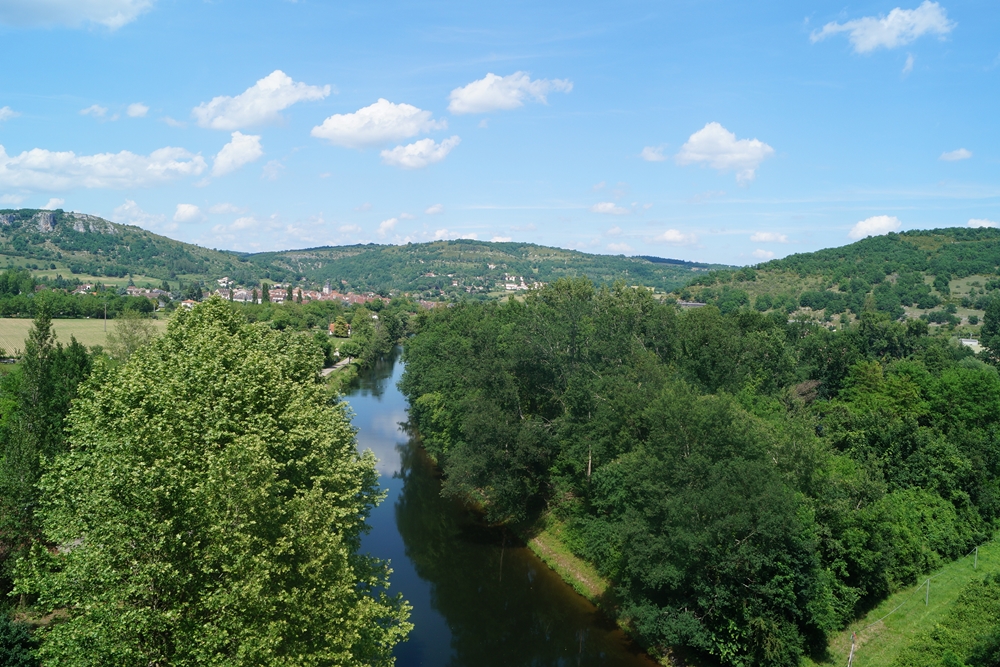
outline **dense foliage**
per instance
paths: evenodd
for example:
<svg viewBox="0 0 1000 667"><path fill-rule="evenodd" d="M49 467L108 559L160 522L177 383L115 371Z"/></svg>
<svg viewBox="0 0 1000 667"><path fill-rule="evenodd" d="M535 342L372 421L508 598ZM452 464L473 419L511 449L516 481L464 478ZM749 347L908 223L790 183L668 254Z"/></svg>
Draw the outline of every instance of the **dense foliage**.
<svg viewBox="0 0 1000 667"><path fill-rule="evenodd" d="M838 331L745 307L724 314L712 306L680 311L624 284L596 290L587 280L565 280L509 303L467 303L423 314L405 348L406 372L401 385L426 448L444 469L444 493L476 502L495 523L529 521L545 510L564 523L569 547L613 581L616 610L647 644L665 652L676 646L713 656L725 665L796 665L802 652L824 646L826 635L923 572L961 554L991 533L1000 515L1000 374L966 349L929 335L926 321L895 322L869 302L854 325Z"/></svg>
<svg viewBox="0 0 1000 667"><path fill-rule="evenodd" d="M334 403L316 378L323 354L310 338L248 323L225 302L215 299L173 318L164 336L134 352L123 366L98 365L68 416L69 449L44 462L37 517L44 538L18 566L17 593L37 597L36 609L47 614L59 609L67 617L39 631L43 665L388 665L393 646L406 636L408 607L400 598L387 595L388 565L357 553L369 510L380 498L372 454L357 454L352 429L342 406Z"/></svg>

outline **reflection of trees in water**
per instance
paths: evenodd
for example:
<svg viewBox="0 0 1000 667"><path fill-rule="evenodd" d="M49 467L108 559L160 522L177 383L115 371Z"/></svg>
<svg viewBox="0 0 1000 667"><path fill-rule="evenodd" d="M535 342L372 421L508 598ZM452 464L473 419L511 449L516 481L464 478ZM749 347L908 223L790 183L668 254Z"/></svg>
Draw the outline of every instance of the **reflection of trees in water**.
<svg viewBox="0 0 1000 667"><path fill-rule="evenodd" d="M630 655L615 638L596 628L600 622L587 603L573 593L545 567L537 563L522 545L513 546L509 535L477 525L463 508L440 496L440 484L433 474L432 466L412 439L408 444L399 446L403 487L395 506L397 527L403 539L408 557L412 560L419 575L431 583L431 604L445 617L452 631L453 666L491 665L651 665L646 660Z"/></svg>
<svg viewBox="0 0 1000 667"><path fill-rule="evenodd" d="M388 386L387 380L391 378L397 360L401 353L401 348L396 346L390 354L377 359L371 368L361 371L358 376L347 389L352 392L359 388L362 394L369 394L377 398L381 398L385 392Z"/></svg>

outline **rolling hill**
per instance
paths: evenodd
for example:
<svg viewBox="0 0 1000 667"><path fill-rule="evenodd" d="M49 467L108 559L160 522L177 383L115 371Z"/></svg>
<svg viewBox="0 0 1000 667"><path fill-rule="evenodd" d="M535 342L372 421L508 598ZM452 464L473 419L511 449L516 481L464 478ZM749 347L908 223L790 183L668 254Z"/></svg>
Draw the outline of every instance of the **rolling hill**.
<svg viewBox="0 0 1000 667"><path fill-rule="evenodd" d="M60 271L76 275L120 278L130 275L158 280L213 281L225 275L244 285L299 280L318 287L329 280L334 286L359 291L406 292L425 297L506 292L506 284L549 282L563 276L587 276L599 284L620 280L669 292L685 284L691 275L727 267L651 257L604 256L525 243L494 243L468 240L440 241L400 246L370 244L249 254L214 250L172 240L137 227L115 223L93 216L74 212L22 209L0 211L0 261L37 270Z"/></svg>
<svg viewBox="0 0 1000 667"><path fill-rule="evenodd" d="M986 300L1000 289L1000 229L947 228L932 230L919 230L868 238L846 246L799 254L742 269L709 272L692 278L687 286L673 293L677 298L712 303L724 310L752 307L760 311L784 311L791 317L802 317L829 322L853 319L867 304L896 318L921 317L938 326L962 327L971 332L983 315Z"/></svg>

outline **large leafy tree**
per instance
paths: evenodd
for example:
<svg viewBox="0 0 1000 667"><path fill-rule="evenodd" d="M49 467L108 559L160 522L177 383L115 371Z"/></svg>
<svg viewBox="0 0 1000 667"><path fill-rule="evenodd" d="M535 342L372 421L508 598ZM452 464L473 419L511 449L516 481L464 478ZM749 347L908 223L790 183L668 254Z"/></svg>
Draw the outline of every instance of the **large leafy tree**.
<svg viewBox="0 0 1000 667"><path fill-rule="evenodd" d="M57 549L37 548L19 570L18 590L36 595L42 611L66 609L67 619L45 630L40 655L46 665L390 665L392 647L407 636L408 605L386 593L389 571L385 563L357 553L369 510L380 500L373 455L357 453L352 429L342 407L332 403L316 379L323 355L310 338L249 324L217 297L193 310L177 314L164 337L134 353L124 366L98 370L69 415L71 450L51 464L40 482L45 498L40 510L45 536Z"/></svg>

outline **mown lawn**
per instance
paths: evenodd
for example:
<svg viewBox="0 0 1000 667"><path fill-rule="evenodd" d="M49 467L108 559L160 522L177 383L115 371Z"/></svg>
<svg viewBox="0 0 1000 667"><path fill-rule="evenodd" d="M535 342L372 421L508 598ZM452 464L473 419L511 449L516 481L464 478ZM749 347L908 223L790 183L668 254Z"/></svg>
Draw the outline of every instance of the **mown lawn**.
<svg viewBox="0 0 1000 667"><path fill-rule="evenodd" d="M58 341L67 344L73 335L82 344L87 346L106 345L105 323L103 319L53 319L53 327ZM32 319L22 318L0 318L0 345L7 356L15 356L24 349L24 342L32 323ZM151 320L158 331L163 332L166 328L167 320ZM110 318L107 322L107 331L113 331L114 325L114 320Z"/></svg>
<svg viewBox="0 0 1000 667"><path fill-rule="evenodd" d="M943 619L965 586L972 580L990 573L1000 572L1000 542L995 540L979 548L978 567L974 569L974 557L970 555L951 563L931 574L929 604L925 605L927 576L922 577L918 584L893 595L864 617L833 637L830 643L828 660L817 662L807 659L803 661L803 667L847 665L852 633L858 633L853 667L889 667L904 648L921 634L929 630Z"/></svg>

